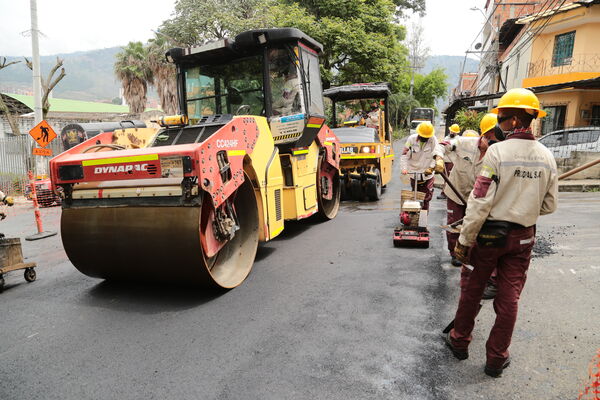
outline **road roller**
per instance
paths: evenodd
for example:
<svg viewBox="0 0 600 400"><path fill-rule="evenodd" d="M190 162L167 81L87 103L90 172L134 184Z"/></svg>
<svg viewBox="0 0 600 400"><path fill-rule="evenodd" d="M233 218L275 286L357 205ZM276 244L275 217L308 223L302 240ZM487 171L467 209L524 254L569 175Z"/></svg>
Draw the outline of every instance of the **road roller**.
<svg viewBox="0 0 600 400"><path fill-rule="evenodd" d="M388 117L388 98L391 94L390 85L385 82L380 83L359 83L329 88L324 91L324 96L332 101L332 112L331 119L334 132L341 143L341 200L347 200L351 199L359 201L366 199L373 201L379 200L383 188L388 184L392 177L394 154L392 143L392 131Z"/></svg>
<svg viewBox="0 0 600 400"><path fill-rule="evenodd" d="M283 231L285 222L312 217L323 220L333 219L338 212L340 196L339 172L340 150L339 140L326 124L318 58L323 46L298 29L276 28L246 31L234 37L188 48L173 48L166 53L166 59L176 65L180 114L156 120L160 128L127 127L99 134L52 159L50 165L53 188L62 198L61 234L65 250L74 267L88 276L114 280L140 280L232 289L242 283L251 271L259 242L271 241Z"/></svg>

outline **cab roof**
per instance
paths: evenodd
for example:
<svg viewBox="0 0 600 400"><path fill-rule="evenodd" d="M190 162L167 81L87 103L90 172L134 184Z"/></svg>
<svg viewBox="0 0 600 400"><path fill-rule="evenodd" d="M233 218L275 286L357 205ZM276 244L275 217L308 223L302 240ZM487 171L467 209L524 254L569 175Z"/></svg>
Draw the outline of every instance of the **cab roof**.
<svg viewBox="0 0 600 400"><path fill-rule="evenodd" d="M233 38L225 38L210 42L202 45L185 48L174 48L169 50L165 55L169 61L179 64L183 64L187 63L194 64L212 64L240 58L256 54L260 48L270 45L274 45L298 42L298 41L318 54L322 52L323 46L318 42L300 30L295 28L272 28L270 29L258 29L246 31L239 34Z"/></svg>
<svg viewBox="0 0 600 400"><path fill-rule="evenodd" d="M386 98L391 95L390 84L386 82L381 82L377 83L362 83L333 87L328 89L323 92L323 96L330 98L333 102L340 101L362 99Z"/></svg>

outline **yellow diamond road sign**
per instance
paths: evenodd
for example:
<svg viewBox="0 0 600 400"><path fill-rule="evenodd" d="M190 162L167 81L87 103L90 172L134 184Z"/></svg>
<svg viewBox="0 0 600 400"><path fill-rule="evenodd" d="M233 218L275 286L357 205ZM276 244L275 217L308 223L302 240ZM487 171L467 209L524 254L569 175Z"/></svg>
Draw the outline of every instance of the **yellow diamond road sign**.
<svg viewBox="0 0 600 400"><path fill-rule="evenodd" d="M40 147L45 147L53 140L58 137L52 128L45 119L37 125L29 131L30 136L37 142Z"/></svg>

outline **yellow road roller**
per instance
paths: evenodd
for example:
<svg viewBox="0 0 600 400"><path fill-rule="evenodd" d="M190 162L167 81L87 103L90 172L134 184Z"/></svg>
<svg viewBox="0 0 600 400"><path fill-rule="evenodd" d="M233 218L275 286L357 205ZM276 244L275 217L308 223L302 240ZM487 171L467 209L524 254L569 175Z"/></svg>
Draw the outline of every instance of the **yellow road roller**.
<svg viewBox="0 0 600 400"><path fill-rule="evenodd" d="M269 241L283 232L285 220L297 220L314 216L325 220L334 218L338 212L340 196L339 168L340 145L336 135L326 126L318 58L322 45L296 28L279 28L246 31L234 37L191 48L173 48L165 55L177 68L180 115L161 118L161 129L129 128L99 134L50 160L52 187L62 198L61 234L66 253L75 267L86 275L105 279L171 282L231 288L238 286L250 274L259 242Z"/></svg>
<svg viewBox="0 0 600 400"><path fill-rule="evenodd" d="M391 93L388 83L361 83L329 88L323 94L332 101L332 114L331 119L334 132L341 142L340 182L342 199L351 199L360 201L367 199L374 201L379 199L383 189L391 179L394 156L392 144L392 132L388 117L388 98Z"/></svg>

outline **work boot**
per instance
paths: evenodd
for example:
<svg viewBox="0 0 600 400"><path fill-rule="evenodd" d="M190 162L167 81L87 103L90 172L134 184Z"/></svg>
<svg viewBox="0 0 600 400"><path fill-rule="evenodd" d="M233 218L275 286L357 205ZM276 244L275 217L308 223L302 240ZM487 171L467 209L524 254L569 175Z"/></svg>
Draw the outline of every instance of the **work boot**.
<svg viewBox="0 0 600 400"><path fill-rule="evenodd" d="M450 349L455 357L460 360L464 360L468 358L468 350L466 349L459 349L454 346L450 335L451 331L444 336L445 343Z"/></svg>
<svg viewBox="0 0 600 400"><path fill-rule="evenodd" d="M509 366L511 361L509 356L500 368L494 368L490 367L486 364L484 368L484 370L485 374L491 377L497 378L501 376L503 372L503 370Z"/></svg>
<svg viewBox="0 0 600 400"><path fill-rule="evenodd" d="M495 285L488 283L485 288L482 297L482 299L491 299L495 298L498 290L496 285Z"/></svg>
<svg viewBox="0 0 600 400"><path fill-rule="evenodd" d="M459 267L463 266L462 265L462 262L457 259L458 258L452 257L451 262L452 266Z"/></svg>
<svg viewBox="0 0 600 400"><path fill-rule="evenodd" d="M439 199L447 199L447 197L443 192L439 194L436 198Z"/></svg>

